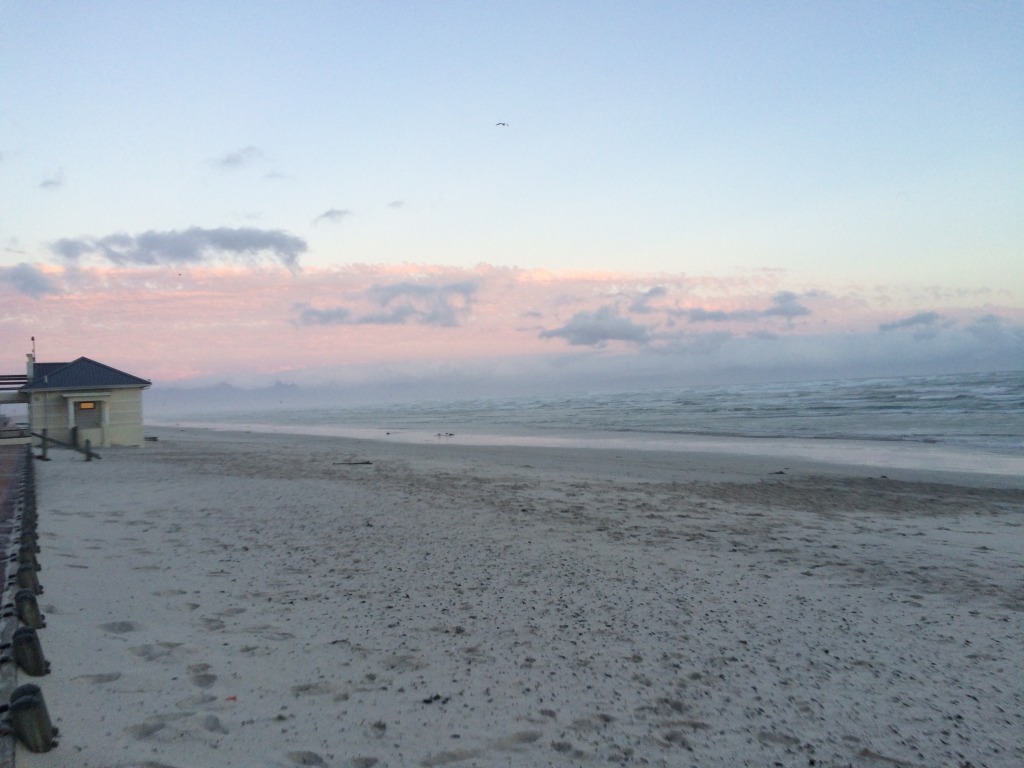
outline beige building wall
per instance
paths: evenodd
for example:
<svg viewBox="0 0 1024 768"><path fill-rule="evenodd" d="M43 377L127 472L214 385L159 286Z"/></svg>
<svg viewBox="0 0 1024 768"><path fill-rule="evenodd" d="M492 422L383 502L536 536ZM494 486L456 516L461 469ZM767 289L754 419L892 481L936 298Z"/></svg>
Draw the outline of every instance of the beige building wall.
<svg viewBox="0 0 1024 768"><path fill-rule="evenodd" d="M40 434L46 428L48 437L67 443L71 442L72 427L77 425L79 444L89 439L93 447L140 446L144 443L142 416L142 388L125 388L108 390L78 391L37 392L31 394L30 409L31 427L33 432ZM92 404L92 408L83 408L83 404Z"/></svg>
<svg viewBox="0 0 1024 768"><path fill-rule="evenodd" d="M64 442L70 442L70 430L67 415L66 403L60 392L32 392L30 402L30 423L32 433L41 434L45 428L49 437Z"/></svg>
<svg viewBox="0 0 1024 768"><path fill-rule="evenodd" d="M110 390L110 398L104 403L107 407L104 426L104 446L141 446L144 442L142 407L142 388L137 388Z"/></svg>

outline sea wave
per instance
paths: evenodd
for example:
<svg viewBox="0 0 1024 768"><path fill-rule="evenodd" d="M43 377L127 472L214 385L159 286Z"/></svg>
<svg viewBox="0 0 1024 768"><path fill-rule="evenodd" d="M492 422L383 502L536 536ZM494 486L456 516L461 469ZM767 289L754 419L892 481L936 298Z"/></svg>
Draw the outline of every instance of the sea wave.
<svg viewBox="0 0 1024 768"><path fill-rule="evenodd" d="M453 402L406 402L372 406L262 409L206 417L223 423L334 428L347 427L398 431L445 432L564 434L568 433L772 439L945 445L959 450L1024 457L1024 372L992 373L714 387L657 389L551 397L483 398Z"/></svg>

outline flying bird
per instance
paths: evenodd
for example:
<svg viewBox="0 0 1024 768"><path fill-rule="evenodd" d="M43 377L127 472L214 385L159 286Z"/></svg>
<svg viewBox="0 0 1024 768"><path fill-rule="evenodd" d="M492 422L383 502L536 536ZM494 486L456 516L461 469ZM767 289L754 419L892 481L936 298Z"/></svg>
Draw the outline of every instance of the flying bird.
<svg viewBox="0 0 1024 768"><path fill-rule="evenodd" d="M496 126L508 126L508 123L506 122L500 122L496 123Z"/></svg>

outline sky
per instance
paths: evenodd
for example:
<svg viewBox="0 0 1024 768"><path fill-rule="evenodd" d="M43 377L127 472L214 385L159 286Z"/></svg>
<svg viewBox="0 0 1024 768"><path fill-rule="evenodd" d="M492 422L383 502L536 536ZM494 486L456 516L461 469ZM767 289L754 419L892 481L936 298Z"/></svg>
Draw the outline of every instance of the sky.
<svg viewBox="0 0 1024 768"><path fill-rule="evenodd" d="M399 380L460 397L487 391L575 390L1019 369L1024 366L1024 9L1020 2L443 2L78 2L0 0L0 373L20 373L33 341L43 362L89 357L166 386L287 384L380 387Z"/></svg>

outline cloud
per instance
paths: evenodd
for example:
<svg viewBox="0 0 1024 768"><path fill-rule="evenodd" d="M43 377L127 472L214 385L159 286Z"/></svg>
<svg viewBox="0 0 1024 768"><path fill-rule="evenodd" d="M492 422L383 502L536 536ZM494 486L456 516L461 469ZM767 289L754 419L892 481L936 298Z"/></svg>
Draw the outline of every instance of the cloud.
<svg viewBox="0 0 1024 768"><path fill-rule="evenodd" d="M797 317L806 316L811 314L810 310L801 304L798 297L795 293L788 291L783 291L775 294L772 299L773 306L763 311L762 316L767 317L777 316L790 320Z"/></svg>
<svg viewBox="0 0 1024 768"><path fill-rule="evenodd" d="M345 218L352 215L352 211L345 209L336 209L332 208L319 215L313 221L314 226L322 221L337 223L341 221Z"/></svg>
<svg viewBox="0 0 1024 768"><path fill-rule="evenodd" d="M966 327L966 331L977 341L989 345L1002 344L1020 346L1024 343L1024 326L1010 324L1005 319L993 314L987 314L976 319ZM1008 360L1008 364L1012 361Z"/></svg>
<svg viewBox="0 0 1024 768"><path fill-rule="evenodd" d="M927 312L920 312L902 319L885 323L879 324L879 331L884 332L914 328L919 329L923 327L928 328L933 328L942 321L942 316L932 310Z"/></svg>
<svg viewBox="0 0 1024 768"><path fill-rule="evenodd" d="M65 176L63 168L59 168L55 174L39 183L39 188L44 190L57 189L63 187L65 182Z"/></svg>
<svg viewBox="0 0 1024 768"><path fill-rule="evenodd" d="M97 256L119 266L138 265L174 265L207 263L224 257L250 262L268 255L293 271L298 268L298 257L308 249L303 239L279 230L264 230L252 228L226 228L206 229L194 227L183 231L175 230L162 232L148 231L134 236L120 233L100 238L60 239L50 247L54 253L72 262L86 256Z"/></svg>
<svg viewBox="0 0 1024 768"><path fill-rule="evenodd" d="M1024 310L1017 306L938 304L928 295L902 304L885 295L875 302L861 294L834 296L809 290L815 286L709 279L689 275L555 272L480 265L468 268L428 264L334 264L328 267L310 266L285 280L272 255L256 254L274 269L222 269L232 253L202 252L210 263L185 269L112 264L98 249L95 237L63 242L72 258L50 266L11 254L0 273L0 340L43 334L54 356L79 355L84 345L112 363L126 354L124 367L155 379L215 378L238 382L248 376L342 382L360 369L374 382L366 390L378 396L395 391L386 371L404 370L412 393L427 371L438 371L439 393L472 392L463 372L478 360L484 386L530 391L547 383L554 389L654 387L691 383L911 374L925 372L1011 369L1024 359ZM675 297L698 297L703 310L774 312L774 318L753 322L689 322ZM878 324L928 312L940 314L935 337L923 343L913 335L926 324L882 334ZM123 234L105 245L119 252L138 247L136 236ZM813 313L790 324L784 319L805 304ZM637 296L651 312L634 314L629 308ZM14 368L18 355L0 343L0 352Z"/></svg>
<svg viewBox="0 0 1024 768"><path fill-rule="evenodd" d="M371 311L356 315L350 308L342 306L319 308L303 303L295 305L299 325L402 325L410 323L439 327L456 327L469 312L477 284L471 280L441 285L434 285L406 282L384 285L373 285L366 293L366 298L381 308L380 311Z"/></svg>
<svg viewBox="0 0 1024 768"><path fill-rule="evenodd" d="M619 315L616 308L606 305L593 312L584 311L576 314L561 328L541 331L538 338L564 338L570 345L591 346L604 346L610 341L622 341L645 345L649 339L648 328Z"/></svg>
<svg viewBox="0 0 1024 768"><path fill-rule="evenodd" d="M91 241L83 239L71 239L63 238L51 244L51 251L57 255L69 260L75 260L96 250L97 246Z"/></svg>
<svg viewBox="0 0 1024 768"><path fill-rule="evenodd" d="M21 245L18 238L11 236L7 241L3 248L4 252L14 254L22 255L26 254L26 250Z"/></svg>
<svg viewBox="0 0 1024 768"><path fill-rule="evenodd" d="M369 293L387 311L367 317L364 321L379 324L403 323L412 320L422 324L443 327L453 327L459 325L459 320L469 312L472 299L477 287L474 281L462 281L438 286L406 282L389 285L374 286Z"/></svg>
<svg viewBox="0 0 1024 768"><path fill-rule="evenodd" d="M213 161L214 165L226 171L235 170L261 160L265 157L264 153L257 147L250 145L239 150L228 153Z"/></svg>
<svg viewBox="0 0 1024 768"><path fill-rule="evenodd" d="M59 289L53 280L37 267L26 263L21 263L12 267L6 268L0 268L0 282L11 284L18 293L33 298L38 298L44 295L59 293Z"/></svg>
<svg viewBox="0 0 1024 768"><path fill-rule="evenodd" d="M351 311L345 307L337 307L322 309L316 308L306 303L299 303L294 306L297 316L297 324L302 325L343 325L351 323Z"/></svg>
<svg viewBox="0 0 1024 768"><path fill-rule="evenodd" d="M955 322L933 311L924 311L896 321L879 324L879 331L883 333L894 331L913 330L913 337L917 340L934 339L942 329L952 327Z"/></svg>
<svg viewBox="0 0 1024 768"><path fill-rule="evenodd" d="M639 314L649 313L653 311L648 305L651 300L667 295L667 289L663 286L656 286L644 292L633 301L629 308L631 312Z"/></svg>
<svg viewBox="0 0 1024 768"><path fill-rule="evenodd" d="M733 321L750 322L766 318L781 317L791 321L797 317L810 315L811 311L801 303L797 294L787 291L783 291L775 294L772 298L772 306L762 310L710 310L699 307L681 311L692 322L724 322Z"/></svg>

